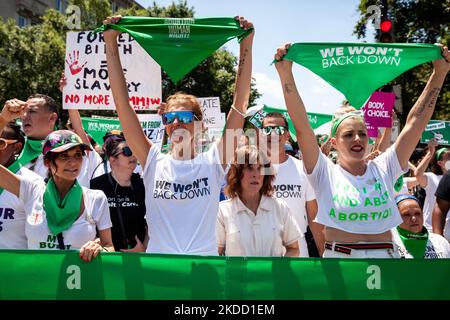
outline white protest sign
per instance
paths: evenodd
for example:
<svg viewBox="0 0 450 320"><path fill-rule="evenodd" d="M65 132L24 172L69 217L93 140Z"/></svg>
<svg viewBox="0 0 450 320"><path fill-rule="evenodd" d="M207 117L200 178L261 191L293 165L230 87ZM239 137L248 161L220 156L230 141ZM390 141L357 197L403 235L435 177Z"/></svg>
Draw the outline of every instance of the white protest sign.
<svg viewBox="0 0 450 320"><path fill-rule="evenodd" d="M110 88L106 59L105 46L102 33L95 33L91 31L82 31L80 32L68 32L66 40L66 52L65 75L67 79L67 83L63 91L63 109L107 109L114 110L115 106ZM137 110L154 110L160 105L162 96L161 81L161 68L128 33L122 33L118 39L118 47L125 76L127 83L131 106Z"/></svg>
<svg viewBox="0 0 450 320"><path fill-rule="evenodd" d="M203 122L207 128L223 128L225 124L224 120L225 116L222 120L222 114L220 108L220 99L217 97L210 97L206 98L198 98L204 117Z"/></svg>
<svg viewBox="0 0 450 320"><path fill-rule="evenodd" d="M139 120L144 132L149 139L154 143L160 145L164 136L164 126L162 122L161 116L157 114L138 114Z"/></svg>

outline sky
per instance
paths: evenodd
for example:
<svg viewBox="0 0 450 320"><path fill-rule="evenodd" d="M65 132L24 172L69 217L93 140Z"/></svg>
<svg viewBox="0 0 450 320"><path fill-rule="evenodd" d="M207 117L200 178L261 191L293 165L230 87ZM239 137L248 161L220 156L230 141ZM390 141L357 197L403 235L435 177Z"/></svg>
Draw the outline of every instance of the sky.
<svg viewBox="0 0 450 320"><path fill-rule="evenodd" d="M253 49L253 77L255 78L258 90L262 95L257 104L264 104L272 106L286 108L279 79L274 66L270 65L277 47L289 42L373 42L373 29L368 30L368 35L366 39L358 39L352 33L359 16L357 9L359 0L284 0L270 1L248 0L188 0L188 5L195 8L195 17L223 17L240 15L253 22L255 29L255 35ZM297 85L308 112L331 114L340 106L345 97L338 91L307 69L294 63L293 70ZM238 56L240 47L234 38L224 46ZM159 6L169 6L173 0L154 0ZM153 0L136 0L146 8L152 4Z"/></svg>

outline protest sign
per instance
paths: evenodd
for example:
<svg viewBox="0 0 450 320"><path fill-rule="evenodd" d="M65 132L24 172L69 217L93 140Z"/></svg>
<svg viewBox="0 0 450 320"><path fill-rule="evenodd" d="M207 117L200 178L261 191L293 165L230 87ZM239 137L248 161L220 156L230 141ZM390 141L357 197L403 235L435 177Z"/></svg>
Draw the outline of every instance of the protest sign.
<svg viewBox="0 0 450 320"><path fill-rule="evenodd" d="M219 97L209 97L205 98L198 98L204 117L203 122L207 128L223 128L225 125L225 118L223 113L221 113L220 102Z"/></svg>
<svg viewBox="0 0 450 320"><path fill-rule="evenodd" d="M115 130L122 130L119 120L116 118L92 118L82 117L81 119L84 130L99 144L102 145L103 143L103 137L108 131ZM160 144L163 138L164 134L164 127L162 123L161 116L156 114L139 114L138 117L142 128L147 137L155 144Z"/></svg>
<svg viewBox="0 0 450 320"><path fill-rule="evenodd" d="M450 145L450 121L430 120L422 135L421 139L421 143L428 143L432 139L436 139L439 145Z"/></svg>
<svg viewBox="0 0 450 320"><path fill-rule="evenodd" d="M105 45L102 34L89 31L68 32L66 40L66 55L65 72L67 83L63 91L63 109L115 109L114 101L111 93L107 67L105 49ZM142 48L129 34L121 34L118 39L118 44L121 61L127 83L131 106L137 110L154 110L160 105L162 93L161 84L161 68Z"/></svg>
<svg viewBox="0 0 450 320"><path fill-rule="evenodd" d="M381 127L388 128L392 127L392 114L393 108L395 101L395 94L386 92L374 92L368 101L363 108L364 112L364 118L368 128L371 127L377 128Z"/></svg>

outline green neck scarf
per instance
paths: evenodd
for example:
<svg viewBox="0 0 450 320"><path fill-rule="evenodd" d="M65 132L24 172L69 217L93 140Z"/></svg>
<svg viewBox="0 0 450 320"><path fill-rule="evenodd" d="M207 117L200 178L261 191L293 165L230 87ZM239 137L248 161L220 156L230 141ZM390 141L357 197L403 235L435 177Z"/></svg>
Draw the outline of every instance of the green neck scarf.
<svg viewBox="0 0 450 320"><path fill-rule="evenodd" d="M39 156L42 152L42 146L43 140L40 140L27 138L23 149L17 160L18 163L19 161L20 166L23 166L27 164Z"/></svg>
<svg viewBox="0 0 450 320"><path fill-rule="evenodd" d="M22 151L17 160L12 163L8 168L12 173L17 173L20 168L27 164L39 156L42 152L42 144L43 140L35 140L27 138L25 142L25 146L24 146ZM0 195L3 193L4 189L0 188Z"/></svg>
<svg viewBox="0 0 450 320"><path fill-rule="evenodd" d="M110 28L124 32L129 33L142 47L166 72L170 77L174 83L178 82L196 66L227 42L236 37L240 41L252 31L251 29L247 30L240 28L239 22L232 18L164 18L142 17L122 17L118 24L104 25L96 29L95 32L101 32Z"/></svg>
<svg viewBox="0 0 450 320"><path fill-rule="evenodd" d="M295 62L307 68L322 78L346 96L350 103L357 109L361 108L374 91L411 68L426 62L442 58L440 49L437 45L423 44L402 44L372 43L296 43L291 46L284 58Z"/></svg>
<svg viewBox="0 0 450 320"><path fill-rule="evenodd" d="M48 226L52 234L56 235L70 228L79 216L82 196L82 188L76 180L64 198L60 199L58 191L52 177L48 182L43 197L43 207L46 214Z"/></svg>
<svg viewBox="0 0 450 320"><path fill-rule="evenodd" d="M407 251L416 259L423 259L424 257L427 241L428 243L428 233L427 228L423 227L422 231L418 233L414 233L410 231L397 227L398 233Z"/></svg>

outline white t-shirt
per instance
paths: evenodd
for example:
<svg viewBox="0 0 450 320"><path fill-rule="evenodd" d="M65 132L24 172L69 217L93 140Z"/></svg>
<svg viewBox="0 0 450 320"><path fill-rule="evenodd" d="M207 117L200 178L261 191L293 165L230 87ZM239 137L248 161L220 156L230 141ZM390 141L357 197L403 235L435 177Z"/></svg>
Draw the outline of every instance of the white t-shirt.
<svg viewBox="0 0 450 320"><path fill-rule="evenodd" d="M69 229L63 232L64 245L69 249L80 249L85 243L96 239L97 230L101 231L112 227L107 199L103 191L88 189L82 186L85 209L81 216L77 219ZM43 195L46 188L42 186L26 179L22 179L20 185L20 199L24 204L27 211L27 220L25 229L28 240L28 249L59 249L57 237L51 233L48 227L45 211L43 209Z"/></svg>
<svg viewBox="0 0 450 320"><path fill-rule="evenodd" d="M432 213L434 209L436 202L436 198L435 193L437 189L439 182L443 175L437 175L431 172L425 172L425 176L427 177L427 185L424 189L426 193L426 197L425 197L423 210L424 218L424 224L426 228L430 231L432 231ZM446 223L446 227L448 221L450 218L447 214Z"/></svg>
<svg viewBox="0 0 450 320"><path fill-rule="evenodd" d="M302 233L306 233L307 231L308 222L306 208L306 201L310 201L315 199L315 193L308 180L303 168L303 162L288 155L288 160L280 164L272 164L276 172L276 177L273 184L275 189L274 197L284 200L290 209L298 224Z"/></svg>
<svg viewBox="0 0 450 320"><path fill-rule="evenodd" d="M22 201L15 195L5 190L0 194L0 249L27 249L27 240L25 232L26 210ZM41 185L42 188L45 184L42 177L23 167L15 173L23 179L27 179Z"/></svg>
<svg viewBox="0 0 450 320"><path fill-rule="evenodd" d="M316 219L318 223L351 233L368 234L377 234L385 232L401 224L402 220L394 199L394 193L393 186L398 178L403 172L397 157L394 145L385 152L373 160L368 162L366 172L361 176L355 176L344 170L341 166L333 164L325 155L320 152L317 162L312 173L307 175L310 182L314 188L320 209Z"/></svg>
<svg viewBox="0 0 450 320"><path fill-rule="evenodd" d="M205 255L217 255L215 232L216 219L218 211L220 190L225 174L219 158L219 151L215 142L208 151L197 155L194 159L185 161L173 159L171 155L161 153L158 146L154 145L150 148L143 172L143 177L146 197L145 201L148 212L146 216L149 233L149 243L147 249L148 253L188 254Z"/></svg>
<svg viewBox="0 0 450 320"><path fill-rule="evenodd" d="M301 234L299 228L286 203L282 200L271 197L262 196L256 215L242 203L239 197L220 202L216 229L218 247L225 247L225 256L283 256L285 251L285 247L299 240Z"/></svg>
<svg viewBox="0 0 450 320"><path fill-rule="evenodd" d="M429 233L428 242L427 241L424 257L424 259L449 258L450 258L450 245L448 241L443 237L437 234ZM400 237L396 228L392 231L393 237L393 241L397 244L397 248L402 258L414 258L406 249Z"/></svg>
<svg viewBox="0 0 450 320"><path fill-rule="evenodd" d="M103 165L99 165L102 161L102 160L98 153L94 151L90 151L85 153L87 154L83 159L82 166L80 172L80 174L77 179L80 185L89 188L90 184L90 180L105 173L104 172ZM34 163L29 163L24 167L31 168L36 173L45 179L48 175L48 168L44 165L43 156L41 153Z"/></svg>

